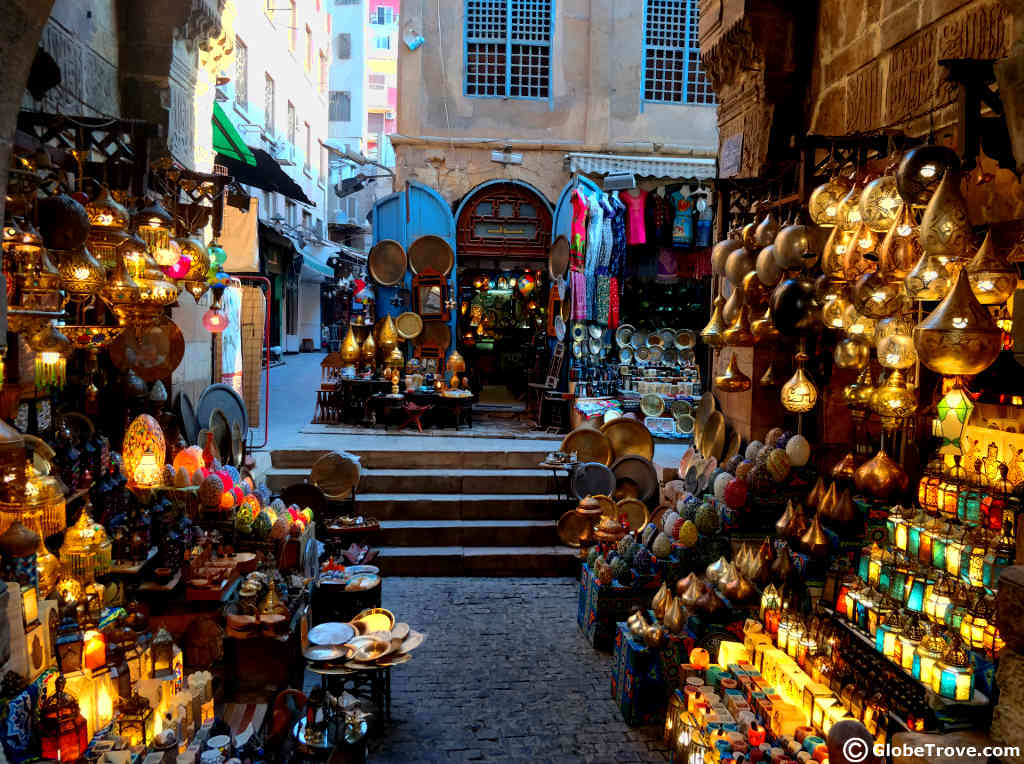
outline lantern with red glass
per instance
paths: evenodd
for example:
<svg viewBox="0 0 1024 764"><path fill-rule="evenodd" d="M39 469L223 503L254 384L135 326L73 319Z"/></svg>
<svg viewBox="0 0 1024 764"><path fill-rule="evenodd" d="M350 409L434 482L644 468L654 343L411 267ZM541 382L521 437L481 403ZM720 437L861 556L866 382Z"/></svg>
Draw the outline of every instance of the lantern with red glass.
<svg viewBox="0 0 1024 764"><path fill-rule="evenodd" d="M57 676L55 694L44 702L41 709L40 721L41 757L64 761L75 761L84 755L89 742L86 719L81 715L77 700L69 693L65 692L66 681L62 674Z"/></svg>

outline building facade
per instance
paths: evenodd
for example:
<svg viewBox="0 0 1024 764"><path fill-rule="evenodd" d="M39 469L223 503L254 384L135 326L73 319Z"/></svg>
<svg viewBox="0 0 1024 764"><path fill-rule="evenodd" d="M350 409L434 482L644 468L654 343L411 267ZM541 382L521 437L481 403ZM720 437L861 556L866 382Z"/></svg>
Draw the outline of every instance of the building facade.
<svg viewBox="0 0 1024 764"><path fill-rule="evenodd" d="M697 0L639 0L629 3L598 0L439 0L436 10L406 9L401 19L398 64L399 94L397 132L392 138L396 154L397 187L412 179L436 189L452 203L484 182L497 179L521 181L554 202L570 176L566 154L594 154L640 159L714 158L718 143L713 94L699 64Z"/></svg>
<svg viewBox="0 0 1024 764"><path fill-rule="evenodd" d="M321 284L334 277L326 261L337 250L327 238L328 210L328 104L332 31L331 9L322 0L288 0L268 4L259 0L238 0L233 60L222 70L228 82L220 87L224 111L249 147L270 157L286 178L248 185L258 209L258 253L229 251L229 264L239 263L238 269L261 272L272 280L271 321L271 344L287 352L297 352L306 338L317 348L321 347L320 302Z"/></svg>

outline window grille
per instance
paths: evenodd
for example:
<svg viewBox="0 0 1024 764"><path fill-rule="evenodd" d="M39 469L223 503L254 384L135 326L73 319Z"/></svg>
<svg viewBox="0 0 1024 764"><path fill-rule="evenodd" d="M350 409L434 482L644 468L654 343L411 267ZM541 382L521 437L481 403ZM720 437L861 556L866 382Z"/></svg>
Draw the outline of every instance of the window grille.
<svg viewBox="0 0 1024 764"><path fill-rule="evenodd" d="M265 128L268 133L273 134L275 122L275 86L273 78L269 74L265 74L265 101L264 105L265 117Z"/></svg>
<svg viewBox="0 0 1024 764"><path fill-rule="evenodd" d="M348 91L333 91L330 93L329 112L329 121L351 121L351 93Z"/></svg>
<svg viewBox="0 0 1024 764"><path fill-rule="evenodd" d="M297 123L297 115L294 105L290 102L287 103L287 139L292 145L296 145Z"/></svg>
<svg viewBox="0 0 1024 764"><path fill-rule="evenodd" d="M552 26L552 0L466 0L465 25L466 52L465 69L465 93L472 96L519 98L545 98L549 97Z"/></svg>
<svg viewBox="0 0 1024 764"><path fill-rule="evenodd" d="M368 76L368 87L375 89L384 89L386 86L386 75L378 73L370 73Z"/></svg>
<svg viewBox="0 0 1024 764"><path fill-rule="evenodd" d="M236 67L235 100L238 105L243 108L247 107L248 103L248 54L247 47L240 39L236 37L235 51L236 55Z"/></svg>
<svg viewBox="0 0 1024 764"><path fill-rule="evenodd" d="M702 104L715 104L715 97L706 74L701 67L699 56L699 0L646 0L645 24L644 87L644 99L654 102Z"/></svg>
<svg viewBox="0 0 1024 764"><path fill-rule="evenodd" d="M338 60L346 60L351 58L351 33L339 33L336 38L337 56Z"/></svg>

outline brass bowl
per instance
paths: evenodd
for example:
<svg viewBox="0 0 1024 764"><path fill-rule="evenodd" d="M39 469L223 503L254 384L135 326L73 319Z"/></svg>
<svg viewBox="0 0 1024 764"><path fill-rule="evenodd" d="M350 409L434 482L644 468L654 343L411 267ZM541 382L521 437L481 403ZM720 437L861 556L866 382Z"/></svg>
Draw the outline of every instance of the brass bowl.
<svg viewBox="0 0 1024 764"><path fill-rule="evenodd" d="M379 631L390 633L395 624L395 616L388 610L381 608L369 608L362 611L353 618L350 623L355 628L359 635L366 635L372 632Z"/></svg>

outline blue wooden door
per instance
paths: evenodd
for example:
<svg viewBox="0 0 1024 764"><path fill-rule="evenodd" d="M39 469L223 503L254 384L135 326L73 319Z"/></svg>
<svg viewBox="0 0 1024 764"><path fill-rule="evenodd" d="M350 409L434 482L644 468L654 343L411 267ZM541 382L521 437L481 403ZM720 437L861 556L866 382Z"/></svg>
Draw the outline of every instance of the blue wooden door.
<svg viewBox="0 0 1024 764"><path fill-rule="evenodd" d="M449 276L449 293L454 295L458 256L455 238L455 220L448 203L434 189L417 182L409 182L407 191L399 191L377 201L374 206L372 226L373 243L386 239L396 240L407 250L416 239L425 235L435 235L444 238L455 252L455 263ZM388 314L396 316L410 308L409 300L395 306L400 287L375 286L378 318ZM412 273L408 270L402 285L407 290L411 290ZM454 342L455 314L453 310L449 325Z"/></svg>
<svg viewBox="0 0 1024 764"><path fill-rule="evenodd" d="M564 235L568 239L570 235L572 217L571 192L578 187L585 195L598 195L602 190L591 180L583 176L577 176L563 188L556 204L552 224L552 241L560 235Z"/></svg>

